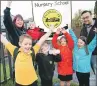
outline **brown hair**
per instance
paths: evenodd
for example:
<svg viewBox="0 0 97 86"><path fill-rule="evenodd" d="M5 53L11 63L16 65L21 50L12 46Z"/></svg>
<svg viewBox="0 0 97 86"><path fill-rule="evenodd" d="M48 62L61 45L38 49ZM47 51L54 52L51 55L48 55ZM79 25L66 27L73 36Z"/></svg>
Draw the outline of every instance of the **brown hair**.
<svg viewBox="0 0 97 86"><path fill-rule="evenodd" d="M45 41L41 46L39 52L40 53L42 53L42 47L44 44L48 44L48 46L50 46L48 41Z"/></svg>
<svg viewBox="0 0 97 86"><path fill-rule="evenodd" d="M90 13L91 16L92 14L92 12L88 10L84 10L81 14L81 17L84 13L88 13L86 12Z"/></svg>
<svg viewBox="0 0 97 86"><path fill-rule="evenodd" d="M19 37L19 41L20 43L23 42L24 39L27 38L32 40L32 37L31 36L27 34L24 34Z"/></svg>
<svg viewBox="0 0 97 86"><path fill-rule="evenodd" d="M89 52L87 46L87 38L85 36L81 36L78 38L85 42L85 51L88 56Z"/></svg>
<svg viewBox="0 0 97 86"><path fill-rule="evenodd" d="M21 18L19 19L23 20L23 23L24 21L23 17L19 14L18 14L14 17L13 22L15 24L17 18ZM21 28L24 28L24 23L23 25Z"/></svg>
<svg viewBox="0 0 97 86"><path fill-rule="evenodd" d="M66 41L67 43L67 40L65 36L62 36L59 40L60 44L62 42L60 41L64 38Z"/></svg>

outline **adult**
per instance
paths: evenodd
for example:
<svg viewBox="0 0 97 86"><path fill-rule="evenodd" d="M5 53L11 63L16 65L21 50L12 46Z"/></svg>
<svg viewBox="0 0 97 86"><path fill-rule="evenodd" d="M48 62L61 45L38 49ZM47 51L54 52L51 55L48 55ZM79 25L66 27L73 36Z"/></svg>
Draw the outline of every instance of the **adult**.
<svg viewBox="0 0 97 86"><path fill-rule="evenodd" d="M19 40L19 36L20 36L24 33L25 33L24 25L24 21L22 16L19 14L15 16L13 20L12 21L11 12L10 14L11 7L10 9L12 1L8 1L7 4L6 9L4 11L4 24L7 30L10 37L10 39L8 40L12 41L10 42L16 46L20 46L18 44Z"/></svg>
<svg viewBox="0 0 97 86"><path fill-rule="evenodd" d="M95 33L94 29L97 28L97 19L96 18L92 18L92 14L91 11L86 10L81 13L81 17L83 25L83 28L81 29L80 36L85 36L87 39L87 44L89 44L91 42L95 35ZM91 61L91 66L93 70L94 74L96 70L96 65L97 51L97 45L96 47L92 54ZM95 71L94 69L95 67Z"/></svg>

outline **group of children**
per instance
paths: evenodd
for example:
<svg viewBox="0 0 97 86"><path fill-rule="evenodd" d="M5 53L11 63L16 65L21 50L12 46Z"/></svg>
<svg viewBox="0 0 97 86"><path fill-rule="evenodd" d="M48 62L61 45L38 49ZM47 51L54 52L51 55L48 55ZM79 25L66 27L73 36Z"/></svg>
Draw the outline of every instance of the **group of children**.
<svg viewBox="0 0 97 86"><path fill-rule="evenodd" d="M72 29L69 29L69 33L64 29L66 28L58 28L56 32L53 37L52 41L52 45L53 49L51 49L49 43L45 41L50 35L53 31L54 30L54 26L52 24L49 28L49 31L46 33L44 33L40 36L39 37L36 43L32 47L33 40L34 40L32 36L34 35L29 31L31 30L27 31L24 28L24 23L23 19L21 15L17 15L14 19L13 22L10 16L10 6L12 2L13 1L8 1L8 3L6 8L4 11L4 24L11 38L10 37L11 44L1 33L1 41L5 46L13 57L14 51L18 46L19 48L19 52L16 58L15 65L15 78L16 86L36 86L38 85L33 85L36 81L38 78L34 67L33 62L31 55L31 53L35 53L35 59L38 65L39 74L41 81L41 85L44 86L53 86L53 77L55 66L54 67L54 62L57 62L58 66L57 68L58 72L58 77L60 80L60 86L64 86L66 84L63 82L66 82L67 86L70 86L70 81L72 80L72 76L75 71L79 82L79 85L82 86L89 86L89 79L91 67L90 62L91 56L93 51L97 45L96 44L96 40L97 30L95 29L96 34L95 35L94 39L87 45L86 37L82 36L80 36L78 40ZM58 38L60 34L63 34L59 40L58 39ZM41 32L38 27L37 31L39 31ZM30 49L33 48L34 52Z"/></svg>
<svg viewBox="0 0 97 86"><path fill-rule="evenodd" d="M37 42L33 48L35 52L36 58L37 64L38 62L39 73L41 80L41 82L42 86L52 86L52 81L54 70L54 61L58 62L58 77L60 80L60 86L64 86L64 81L68 82L67 83L67 86L70 86L70 82L72 79L73 69L76 73L77 77L79 81L80 86L83 86L82 83L83 85L82 81L84 82L85 86L89 86L89 75L91 67L90 64L91 55L96 46L96 35L90 44L88 45L86 45L86 38L83 36L81 36L78 40L74 33L71 29L69 29L69 33L64 29L57 29L56 34L55 32L54 36L52 40L52 43L54 48L59 49L57 50L54 49L50 51L50 47L48 43L43 41L45 41L48 38L52 31L51 30L41 37L41 39ZM32 63L33 63L31 59L32 59L30 53L34 53L31 51L32 43L32 39L29 35L25 34L24 34L20 36L19 41L19 46L20 46L19 50L20 52L17 56L15 63L15 76L16 86L26 85L32 86L30 85L34 83L33 82L37 80L37 76L34 68ZM16 47L9 42L7 40L2 34L1 37L1 41L6 47L13 57L13 53ZM57 43L57 38L60 33L61 32L66 36L62 36L60 39L60 43ZM40 51L37 55L37 53L39 50L40 48ZM52 28L50 29L55 29L53 28Z"/></svg>

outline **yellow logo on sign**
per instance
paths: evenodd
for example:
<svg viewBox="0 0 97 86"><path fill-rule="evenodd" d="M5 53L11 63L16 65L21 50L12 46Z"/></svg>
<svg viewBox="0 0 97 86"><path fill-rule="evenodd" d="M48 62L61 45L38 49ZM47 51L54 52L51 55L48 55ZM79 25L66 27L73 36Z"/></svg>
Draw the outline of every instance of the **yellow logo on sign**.
<svg viewBox="0 0 97 86"><path fill-rule="evenodd" d="M60 14L61 13L54 9L50 9L46 11L43 16L43 22L46 27L49 28L49 27L52 23L56 29L61 23L62 21L62 15Z"/></svg>

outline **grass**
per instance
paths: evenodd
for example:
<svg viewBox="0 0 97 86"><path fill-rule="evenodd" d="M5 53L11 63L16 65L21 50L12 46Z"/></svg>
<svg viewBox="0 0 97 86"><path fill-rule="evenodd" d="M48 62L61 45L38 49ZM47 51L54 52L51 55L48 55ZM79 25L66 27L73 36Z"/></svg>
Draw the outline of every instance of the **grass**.
<svg viewBox="0 0 97 86"><path fill-rule="evenodd" d="M14 86L12 80L8 80L8 81L0 85L3 86Z"/></svg>
<svg viewBox="0 0 97 86"><path fill-rule="evenodd" d="M9 80L5 83L1 84L1 86L14 86L12 80ZM53 82L54 83L58 83L60 81L58 79L54 79ZM78 85L72 82L71 85L72 86L78 86ZM38 86L40 86L40 79L38 82Z"/></svg>
<svg viewBox="0 0 97 86"><path fill-rule="evenodd" d="M13 81L11 80L7 80L9 81L3 83L3 84L0 85L2 86L14 86ZM4 80L3 67L3 66L0 62L1 70L1 81L5 81ZM6 70L7 78L11 77L10 76L10 74L9 65L6 65ZM53 82L54 84L59 83L59 79L55 78L53 78ZM41 83L40 77L38 80L38 86L41 86L40 81ZM72 82L71 85L72 86L78 86L78 85ZM38 74L38 73L37 72L37 74Z"/></svg>

